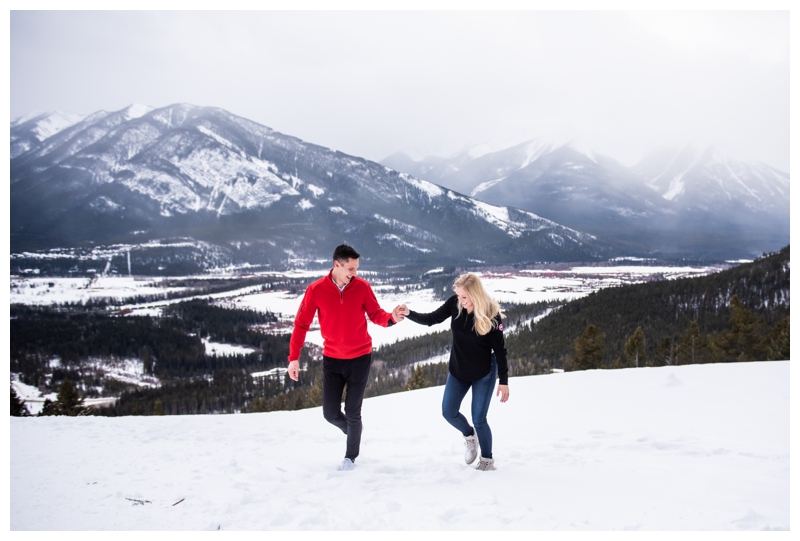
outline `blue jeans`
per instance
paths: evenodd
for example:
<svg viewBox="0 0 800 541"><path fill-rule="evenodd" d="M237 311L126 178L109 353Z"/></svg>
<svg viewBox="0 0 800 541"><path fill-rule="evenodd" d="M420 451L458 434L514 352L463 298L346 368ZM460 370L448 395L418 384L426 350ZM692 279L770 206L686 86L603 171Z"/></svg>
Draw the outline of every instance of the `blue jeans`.
<svg viewBox="0 0 800 541"><path fill-rule="evenodd" d="M492 434L486 419L497 376L497 366L494 354L492 354L492 367L489 374L479 380L470 383L461 381L451 374L447 377L442 404L442 415L449 423L461 432L466 437L473 435L473 429L460 410L461 403L471 387L472 393L471 413L475 431L478 437L482 458L492 458Z"/></svg>

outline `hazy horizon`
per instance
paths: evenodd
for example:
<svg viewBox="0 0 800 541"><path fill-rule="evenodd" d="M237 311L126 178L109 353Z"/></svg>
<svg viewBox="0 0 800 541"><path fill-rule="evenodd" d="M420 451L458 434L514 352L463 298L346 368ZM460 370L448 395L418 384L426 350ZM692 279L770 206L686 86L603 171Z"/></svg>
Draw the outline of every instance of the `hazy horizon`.
<svg viewBox="0 0 800 541"><path fill-rule="evenodd" d="M39 110L84 113L119 110L135 102L157 108L177 103L218 107L309 142L377 161L406 148L444 157L486 141L520 142L538 137L576 140L629 166L659 146L715 144L789 172L789 11L573 11L12 11L10 17L11 119Z"/></svg>

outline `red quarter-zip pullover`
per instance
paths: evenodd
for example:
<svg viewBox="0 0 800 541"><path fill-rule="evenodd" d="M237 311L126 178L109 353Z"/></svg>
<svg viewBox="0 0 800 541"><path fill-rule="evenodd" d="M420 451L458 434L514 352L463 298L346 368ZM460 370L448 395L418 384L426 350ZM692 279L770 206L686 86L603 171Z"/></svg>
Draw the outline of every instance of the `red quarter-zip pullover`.
<svg viewBox="0 0 800 541"><path fill-rule="evenodd" d="M298 360L306 335L317 313L323 339L323 355L338 359L353 359L372 352L372 340L367 331L367 321L365 315L374 323L386 327L395 324L391 314L381 308L369 283L355 275L341 292L333 281L331 269L328 275L317 280L308 286L295 318L294 327L290 342L289 361Z"/></svg>

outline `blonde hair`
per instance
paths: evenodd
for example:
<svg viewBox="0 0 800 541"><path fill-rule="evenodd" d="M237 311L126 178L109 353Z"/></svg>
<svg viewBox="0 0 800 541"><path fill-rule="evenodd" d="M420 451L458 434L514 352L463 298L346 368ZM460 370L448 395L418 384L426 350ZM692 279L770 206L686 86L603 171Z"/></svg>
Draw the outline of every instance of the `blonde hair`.
<svg viewBox="0 0 800 541"><path fill-rule="evenodd" d="M454 287L461 287L467 292L473 303L474 327L476 331L479 335L484 335L491 331L497 323L494 318L499 314L502 318L502 313L498 302L488 295L484 288L478 276L472 273L466 273L458 277L454 283ZM460 317L461 313L463 307L459 300L458 305L458 315L455 317Z"/></svg>

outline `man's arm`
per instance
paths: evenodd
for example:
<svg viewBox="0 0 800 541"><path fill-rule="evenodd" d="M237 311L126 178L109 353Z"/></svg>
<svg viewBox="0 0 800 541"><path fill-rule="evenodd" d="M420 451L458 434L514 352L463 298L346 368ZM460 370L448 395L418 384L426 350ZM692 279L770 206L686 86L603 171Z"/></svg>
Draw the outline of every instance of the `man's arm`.
<svg viewBox="0 0 800 541"><path fill-rule="evenodd" d="M306 335L316 314L317 308L313 300L313 292L310 285L305 293L295 318L293 331L291 337L289 347L289 377L295 381L298 381L299 375L299 360L300 352L304 344Z"/></svg>
<svg viewBox="0 0 800 541"><path fill-rule="evenodd" d="M365 281L364 283L367 288L364 301L364 307L368 317L374 323L381 326L386 327L390 326L403 320L404 316L400 307L395 307L392 313L386 312L381 308L373 291L370 285Z"/></svg>

